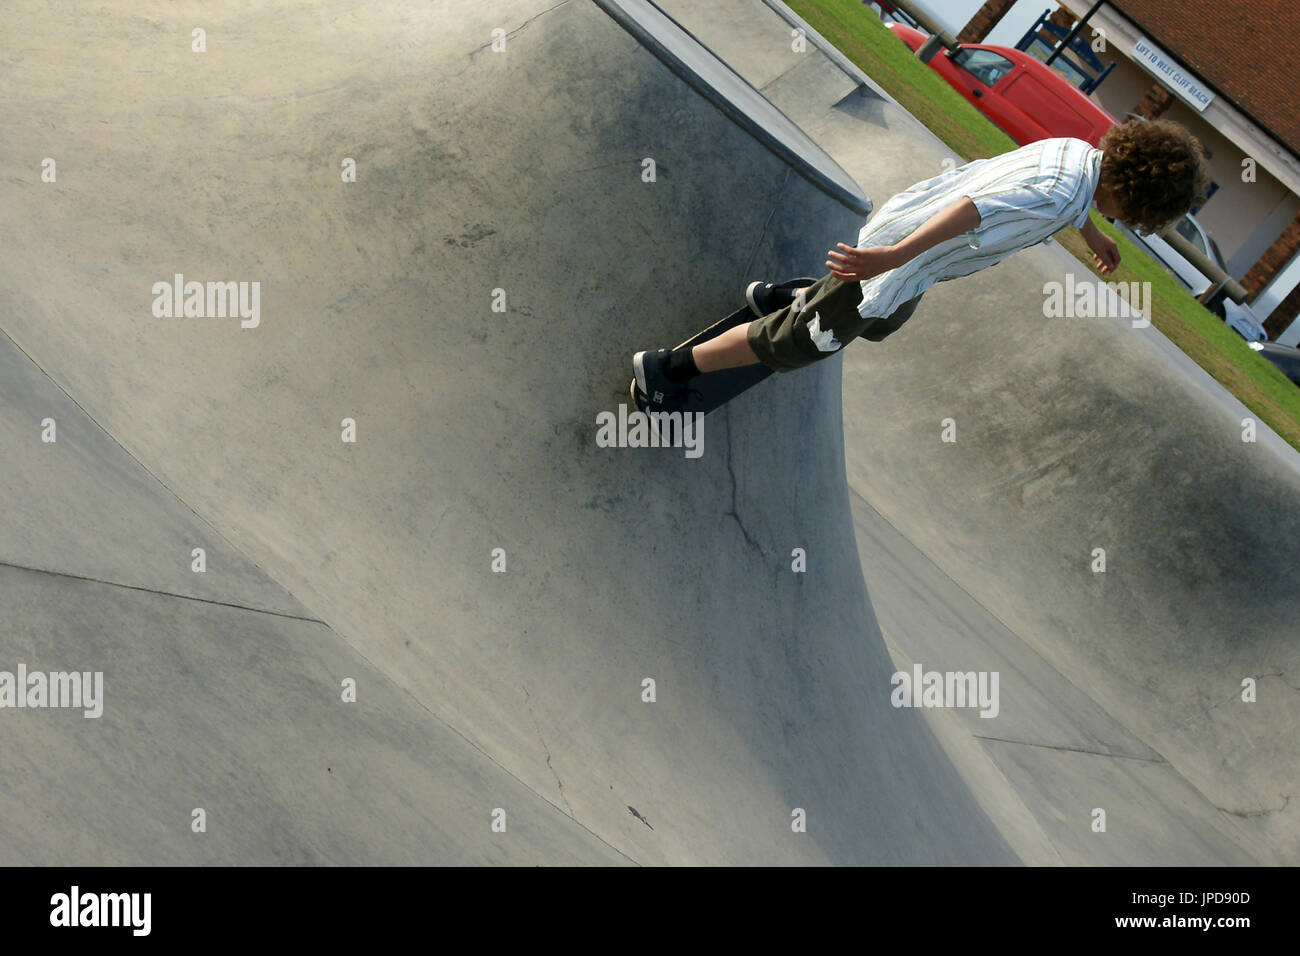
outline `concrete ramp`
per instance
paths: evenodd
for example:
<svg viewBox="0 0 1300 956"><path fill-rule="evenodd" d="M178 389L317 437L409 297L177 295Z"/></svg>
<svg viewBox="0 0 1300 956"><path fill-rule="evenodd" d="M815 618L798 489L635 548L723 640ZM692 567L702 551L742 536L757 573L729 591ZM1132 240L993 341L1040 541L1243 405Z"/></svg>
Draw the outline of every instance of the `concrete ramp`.
<svg viewBox="0 0 1300 956"><path fill-rule="evenodd" d="M1294 603L1300 580L1300 456L1153 328L1135 328L1128 318L1045 318L1044 284L1095 280L1077 260L1049 241L982 273L932 288L908 325L882 344L858 343L844 352L844 411L849 480L860 553L872 601L898 667L1000 673L1002 712L987 720L968 710L926 712L964 778L1023 861L1115 865L1295 864L1300 858L1300 655ZM822 144L880 202L954 160L947 149L779 0L665 0L666 7ZM828 227L820 244L855 240ZM802 54L790 49L795 29L808 39ZM1106 832L1093 830L1097 809L1106 813ZM956 441L943 441L944 422L951 422Z"/></svg>
<svg viewBox="0 0 1300 956"><path fill-rule="evenodd" d="M676 450L597 447L597 416L624 403L632 351L677 341L736 306L745 280L819 269L825 230L855 231L867 197L795 130L776 142L773 117L757 121L687 76L710 62L661 21L647 46L654 10L628 3L617 19L595 2L249 3L237 8L117 1L84 15L27 3L9 11L1 224L14 241L0 268L4 518L0 519L0 669L104 671L103 716L92 720L67 710L4 710L7 772L0 780L0 863L1011 863L1016 859L918 712L889 706L891 661L863 584L846 481L838 359L764 384L707 423L701 458ZM156 316L157 288L180 274L186 282L259 282L258 316ZM44 158L56 160L57 181L41 181ZM57 442L41 441L44 420L56 422Z"/></svg>

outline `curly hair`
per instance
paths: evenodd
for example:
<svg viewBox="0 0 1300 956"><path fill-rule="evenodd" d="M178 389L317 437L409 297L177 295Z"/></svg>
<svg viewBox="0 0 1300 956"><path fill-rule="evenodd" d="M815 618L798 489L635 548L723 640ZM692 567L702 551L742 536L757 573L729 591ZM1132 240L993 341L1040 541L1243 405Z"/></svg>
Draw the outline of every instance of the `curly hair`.
<svg viewBox="0 0 1300 956"><path fill-rule="evenodd" d="M1155 233L1187 212L1191 207L1206 202L1210 182L1204 146L1183 126L1170 120L1145 121L1133 119L1108 129L1098 145L1104 151L1099 181L1111 194L1124 214L1119 218L1140 233Z"/></svg>

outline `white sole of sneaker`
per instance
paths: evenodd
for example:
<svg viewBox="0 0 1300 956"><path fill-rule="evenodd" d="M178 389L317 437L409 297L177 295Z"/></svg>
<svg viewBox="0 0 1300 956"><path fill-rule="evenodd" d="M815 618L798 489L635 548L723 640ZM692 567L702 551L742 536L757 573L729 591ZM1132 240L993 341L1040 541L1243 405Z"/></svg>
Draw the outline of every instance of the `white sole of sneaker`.
<svg viewBox="0 0 1300 956"><path fill-rule="evenodd" d="M640 351L635 353L633 358L634 374L634 385L639 388L643 394L649 394L646 384L644 367L643 362L646 351Z"/></svg>

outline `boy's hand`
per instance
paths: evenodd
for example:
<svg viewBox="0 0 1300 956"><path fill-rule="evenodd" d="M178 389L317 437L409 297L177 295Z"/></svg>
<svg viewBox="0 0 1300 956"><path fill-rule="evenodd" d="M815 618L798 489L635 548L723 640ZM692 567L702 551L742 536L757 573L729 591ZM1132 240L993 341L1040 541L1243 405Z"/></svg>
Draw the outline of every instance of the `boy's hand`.
<svg viewBox="0 0 1300 956"><path fill-rule="evenodd" d="M845 281L865 281L899 266L894 248L886 246L863 248L856 248L841 242L837 244L838 252L833 250L828 252L828 260L825 265L835 277Z"/></svg>
<svg viewBox="0 0 1300 956"><path fill-rule="evenodd" d="M1094 262L1099 272L1106 274L1112 272L1117 268L1121 261L1116 242L1097 228L1090 220L1082 231L1084 239L1094 254Z"/></svg>
<svg viewBox="0 0 1300 956"><path fill-rule="evenodd" d="M844 281L865 281L881 274L905 265L926 251L944 242L978 229L982 219L978 208L970 197L963 196L933 215L922 225L898 243L890 246L855 248L843 243L836 244L840 252L830 251L826 266L834 276Z"/></svg>
<svg viewBox="0 0 1300 956"><path fill-rule="evenodd" d="M1104 234L1100 234L1098 243L1090 245L1094 253L1094 262L1101 273L1106 274L1114 271L1120 263L1120 255L1115 241Z"/></svg>

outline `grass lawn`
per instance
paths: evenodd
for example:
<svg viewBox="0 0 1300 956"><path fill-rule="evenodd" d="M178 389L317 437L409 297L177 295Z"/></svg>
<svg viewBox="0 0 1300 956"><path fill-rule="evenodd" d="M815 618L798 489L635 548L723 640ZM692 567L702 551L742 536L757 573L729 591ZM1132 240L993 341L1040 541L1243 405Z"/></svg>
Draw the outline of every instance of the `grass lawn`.
<svg viewBox="0 0 1300 956"><path fill-rule="evenodd" d="M857 0L785 0L798 13L964 160L988 157L1014 149L1018 145L961 96L884 27L875 13ZM1158 329L1296 449L1300 450L1300 390L1271 364L1249 349L1240 337L1204 307L1158 263L1094 212L1093 221L1119 244L1122 266L1105 279L1120 282L1151 282L1152 322ZM1092 255L1076 229L1065 229L1054 238L1092 270Z"/></svg>

